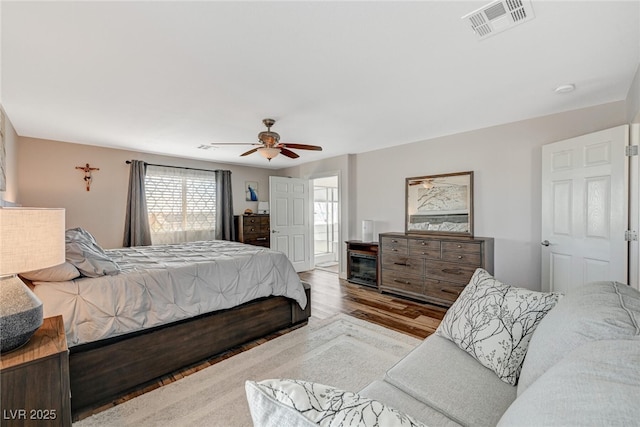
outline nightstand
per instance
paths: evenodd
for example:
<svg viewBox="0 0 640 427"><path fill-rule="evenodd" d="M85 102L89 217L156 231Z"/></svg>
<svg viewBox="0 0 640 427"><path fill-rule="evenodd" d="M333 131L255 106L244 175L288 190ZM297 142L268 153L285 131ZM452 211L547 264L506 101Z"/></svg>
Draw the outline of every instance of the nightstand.
<svg viewBox="0 0 640 427"><path fill-rule="evenodd" d="M43 325L38 329L27 344L16 350L0 355L0 401L1 405L0 422L3 426L71 426L71 416L68 351L62 316L57 316L44 319Z"/></svg>

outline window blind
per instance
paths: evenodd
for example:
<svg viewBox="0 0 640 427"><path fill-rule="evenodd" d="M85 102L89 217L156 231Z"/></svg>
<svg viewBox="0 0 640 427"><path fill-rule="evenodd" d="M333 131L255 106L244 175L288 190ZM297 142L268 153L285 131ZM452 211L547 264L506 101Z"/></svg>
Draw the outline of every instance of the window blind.
<svg viewBox="0 0 640 427"><path fill-rule="evenodd" d="M148 165L145 178L146 198L153 244L178 243L201 240L211 240L215 238L216 218L216 185L215 172L198 170L173 168L169 167Z"/></svg>

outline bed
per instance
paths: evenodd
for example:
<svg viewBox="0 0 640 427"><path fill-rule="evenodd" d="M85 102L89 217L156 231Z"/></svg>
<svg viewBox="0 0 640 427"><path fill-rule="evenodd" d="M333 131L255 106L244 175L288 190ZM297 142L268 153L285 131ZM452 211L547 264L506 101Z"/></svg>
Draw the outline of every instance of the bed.
<svg viewBox="0 0 640 427"><path fill-rule="evenodd" d="M285 254L265 248L228 241L207 241L182 244L103 250L84 229L67 230L67 262L54 270L27 273L25 277L31 281L35 294L43 301L44 317L63 315L70 353L70 378L72 397L72 412L76 414L108 402L150 381L239 345L292 326L305 323L310 315L310 294L308 285L303 285Z"/></svg>

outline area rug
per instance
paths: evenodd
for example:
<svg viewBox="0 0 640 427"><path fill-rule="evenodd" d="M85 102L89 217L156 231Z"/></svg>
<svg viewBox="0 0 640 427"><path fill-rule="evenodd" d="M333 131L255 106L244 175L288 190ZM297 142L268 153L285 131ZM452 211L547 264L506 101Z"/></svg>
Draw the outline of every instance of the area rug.
<svg viewBox="0 0 640 427"><path fill-rule="evenodd" d="M310 317L308 325L234 356L191 375L73 424L74 427L134 426L221 426L228 427L252 425L244 388L245 381L272 378L294 378L327 384L350 391L358 391L373 380L381 378L385 372L419 343L417 339L347 315L340 314L323 320Z"/></svg>

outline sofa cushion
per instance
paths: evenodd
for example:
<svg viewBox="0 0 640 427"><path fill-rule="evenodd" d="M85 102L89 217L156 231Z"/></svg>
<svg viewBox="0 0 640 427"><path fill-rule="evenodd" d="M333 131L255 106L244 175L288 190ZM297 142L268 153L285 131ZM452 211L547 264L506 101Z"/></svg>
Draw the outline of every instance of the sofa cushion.
<svg viewBox="0 0 640 427"><path fill-rule="evenodd" d="M472 356L458 348L456 344L447 339L434 334L429 337L386 373L385 380L399 389L443 414L459 424L470 426L494 426L507 408L516 397L516 387L500 380L493 372L476 361Z"/></svg>
<svg viewBox="0 0 640 427"><path fill-rule="evenodd" d="M378 401L363 397L355 393L341 390L328 386L300 380L272 379L258 382L248 381L244 384L254 425L263 427L304 426L353 426L426 427L422 423Z"/></svg>
<svg viewBox="0 0 640 427"><path fill-rule="evenodd" d="M637 401L640 394L640 340L611 340L595 341L585 344L572 352L548 370L520 395L505 413L498 426L626 426L637 425L640 420L640 406Z"/></svg>
<svg viewBox="0 0 640 427"><path fill-rule="evenodd" d="M386 381L379 380L375 380L357 393L361 396L380 401L400 411L409 415L423 423L429 426L448 427L459 427L460 425L440 412L400 390Z"/></svg>
<svg viewBox="0 0 640 427"><path fill-rule="evenodd" d="M518 386L518 396L547 370L574 349L588 342L605 339L622 339L640 336L640 292L626 285L614 282L593 282L569 291L549 314L541 321L531 340L528 352L524 362Z"/></svg>
<svg viewBox="0 0 640 427"><path fill-rule="evenodd" d="M560 297L559 293L545 293L506 285L493 278L488 272L482 269L477 269L470 281L453 305L449 309L435 333L449 339L455 343L463 350L470 354L482 364L496 373L500 379L512 385L517 383L520 372L532 334L542 319L556 304Z"/></svg>

